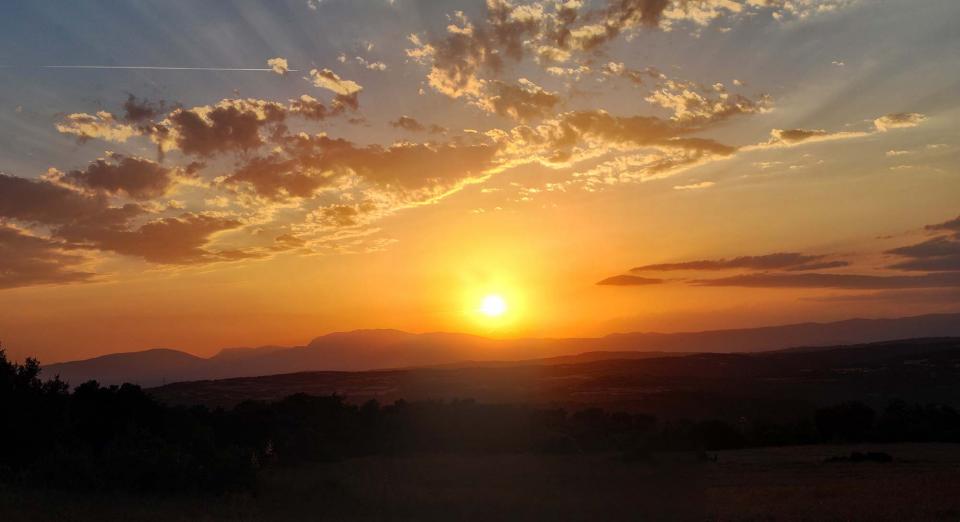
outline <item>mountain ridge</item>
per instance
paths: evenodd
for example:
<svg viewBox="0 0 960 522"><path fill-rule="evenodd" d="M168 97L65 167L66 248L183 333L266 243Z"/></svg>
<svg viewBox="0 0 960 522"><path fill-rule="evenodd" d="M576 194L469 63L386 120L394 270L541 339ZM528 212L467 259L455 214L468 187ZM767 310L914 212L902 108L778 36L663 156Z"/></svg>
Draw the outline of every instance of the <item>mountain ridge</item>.
<svg viewBox="0 0 960 522"><path fill-rule="evenodd" d="M350 371L454 365L467 363L490 364L613 352L680 354L707 352L734 353L766 351L803 346L822 346L866 343L910 338L960 336L960 317L959 313L879 319L854 319L825 323L803 323L747 328L670 333L642 332L617 333L595 338L552 338L494 339L469 334L445 332L412 333L388 329L370 329L331 333L315 338L303 346L286 347L273 345L227 348L208 358L166 348L103 355L90 359L51 364L45 367L48 376L57 375L73 385L92 379L108 384L132 382L146 386L181 381L255 376L321 370Z"/></svg>

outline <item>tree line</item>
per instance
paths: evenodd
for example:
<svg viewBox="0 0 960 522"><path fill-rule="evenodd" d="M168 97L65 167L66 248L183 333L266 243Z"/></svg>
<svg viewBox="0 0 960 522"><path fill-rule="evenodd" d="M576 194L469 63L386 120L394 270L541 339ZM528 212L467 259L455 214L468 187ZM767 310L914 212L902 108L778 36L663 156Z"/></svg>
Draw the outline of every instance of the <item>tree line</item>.
<svg viewBox="0 0 960 522"><path fill-rule="evenodd" d="M256 488L257 472L265 466L288 466L372 455L390 455L426 452L522 452L543 453L618 452L626 457L643 458L661 450L707 451L761 446L847 442L893 442L916 441L960 442L960 413L948 406L911 404L892 400L879 412L860 402L848 402L816 410L815 415L789 423L742 419L733 422L719 419L661 422L653 416L592 408L575 411L509 404L483 404L470 400L350 404L342 396L293 395L275 402L246 401L230 409L163 405L136 385L102 386L93 380L73 388L57 378L43 380L38 361L12 362L0 351L0 481L21 485L82 490L128 490L138 492L184 492L215 493Z"/></svg>

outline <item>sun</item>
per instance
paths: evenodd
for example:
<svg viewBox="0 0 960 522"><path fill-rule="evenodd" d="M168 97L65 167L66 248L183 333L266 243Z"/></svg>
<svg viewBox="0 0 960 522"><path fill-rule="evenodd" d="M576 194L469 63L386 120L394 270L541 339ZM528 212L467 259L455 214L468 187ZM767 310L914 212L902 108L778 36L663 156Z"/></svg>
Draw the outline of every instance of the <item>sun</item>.
<svg viewBox="0 0 960 522"><path fill-rule="evenodd" d="M506 313L508 308L506 301L500 295L492 294L484 297L481 302L479 309L479 312L489 317L499 317Z"/></svg>

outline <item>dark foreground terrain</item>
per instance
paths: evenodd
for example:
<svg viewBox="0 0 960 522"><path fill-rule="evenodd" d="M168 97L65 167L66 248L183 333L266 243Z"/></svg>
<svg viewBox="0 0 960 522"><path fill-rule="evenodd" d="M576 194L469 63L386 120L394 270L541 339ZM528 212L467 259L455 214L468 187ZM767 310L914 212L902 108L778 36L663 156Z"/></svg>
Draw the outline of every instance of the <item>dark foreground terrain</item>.
<svg viewBox="0 0 960 522"><path fill-rule="evenodd" d="M960 515L960 349L957 339L919 339L857 346L788 350L755 354L703 354L639 360L607 360L554 365L310 373L235 380L187 383L146 391L135 385L105 386L90 381L73 387L55 377L45 380L38 361L13 362L0 353L0 519L5 520L211 520L957 520Z"/></svg>
<svg viewBox="0 0 960 522"><path fill-rule="evenodd" d="M0 519L12 521L79 521L136 520L164 522L187 521L414 520L724 520L829 521L834 520L895 521L960 519L960 444L899 444L893 445L804 446L711 452L705 462L690 453L657 454L650 460L625 461L618 455L604 454L563 456L438 454L401 457L370 457L292 468L276 468L264 473L258 494L240 493L212 498L127 496L0 489ZM853 451L879 451L893 456L893 462L827 462L831 457L847 456Z"/></svg>

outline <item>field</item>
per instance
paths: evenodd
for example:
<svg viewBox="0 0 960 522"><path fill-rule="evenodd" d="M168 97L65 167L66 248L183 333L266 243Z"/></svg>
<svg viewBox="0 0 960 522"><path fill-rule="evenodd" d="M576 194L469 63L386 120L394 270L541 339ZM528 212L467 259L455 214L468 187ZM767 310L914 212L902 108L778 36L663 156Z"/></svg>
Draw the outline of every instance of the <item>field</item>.
<svg viewBox="0 0 960 522"><path fill-rule="evenodd" d="M652 459L627 461L615 455L538 456L530 455L429 455L354 459L331 464L267 470L257 495L237 495L219 499L142 498L14 491L0 492L0 519L14 521L72 521L127 520L161 521L414 520L807 520L960 520L960 445L904 444L900 445L814 446L712 452L706 461L685 453L655 455ZM851 451L882 451L895 457L892 463L824 462L829 457L849 455Z"/></svg>

